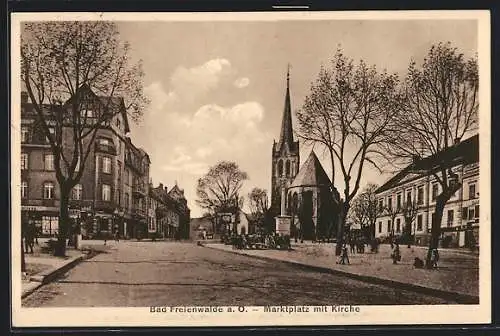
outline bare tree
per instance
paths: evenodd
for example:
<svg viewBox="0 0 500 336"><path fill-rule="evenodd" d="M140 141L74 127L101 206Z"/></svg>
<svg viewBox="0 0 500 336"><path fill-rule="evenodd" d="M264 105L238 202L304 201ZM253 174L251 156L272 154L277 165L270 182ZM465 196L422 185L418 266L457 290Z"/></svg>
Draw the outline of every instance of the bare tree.
<svg viewBox="0 0 500 336"><path fill-rule="evenodd" d="M198 180L197 189L198 200L196 201L199 206L211 214L215 214L218 212L228 212L235 213L243 206L243 199L239 194L243 185L243 181L247 180L248 176L246 172L241 171L237 164L233 162L221 161L214 166L210 167L208 173Z"/></svg>
<svg viewBox="0 0 500 336"><path fill-rule="evenodd" d="M394 229L397 216L401 214L402 210L402 208L397 206L395 207L390 205L386 205L384 209L384 214L389 217L391 222L390 233L391 245L395 235Z"/></svg>
<svg viewBox="0 0 500 336"><path fill-rule="evenodd" d="M143 94L143 73L140 62L136 65L130 62L128 54L129 45L120 41L118 30L114 23L106 22L47 22L27 23L22 26L21 47L21 77L36 115L36 124L43 137L47 139L54 157L55 174L60 188L59 242L54 254L64 255L69 222L68 205L71 190L79 182L99 128L106 127L114 115L127 111L135 121L139 120L148 101Z"/></svg>
<svg viewBox="0 0 500 336"><path fill-rule="evenodd" d="M374 66L369 66L362 61L355 65L353 61L345 56L338 50L332 61L331 68L322 67L315 82L311 87L310 93L306 98L301 110L297 111L299 137L307 142L320 145L329 153L332 169L332 183L334 183L335 167L339 166L345 185L343 198L340 202L339 220L337 230L337 241L336 254L339 256L344 239L344 230L345 220L348 213L353 199L359 190L361 178L365 165L369 164L380 170L382 161L385 157L385 152L379 150L381 145L386 141L388 132L397 113L400 100L400 94L398 90L399 81L397 75L384 72L378 72Z"/></svg>
<svg viewBox="0 0 500 336"><path fill-rule="evenodd" d="M440 186L441 191L436 198L435 214L431 230L431 236L426 264L430 265L431 251L438 248L442 217L445 205L454 193L461 188L461 184L456 175L451 169L454 165L455 149L460 142L477 130L479 103L478 99L479 83L477 57L467 59L448 43L440 43L431 47L421 66L417 66L416 62L412 61L409 66L408 74L404 83L406 94L405 104L397 125L388 142L388 149L395 159L404 163L409 163L414 158L440 155L439 161L422 174L432 174Z"/></svg>

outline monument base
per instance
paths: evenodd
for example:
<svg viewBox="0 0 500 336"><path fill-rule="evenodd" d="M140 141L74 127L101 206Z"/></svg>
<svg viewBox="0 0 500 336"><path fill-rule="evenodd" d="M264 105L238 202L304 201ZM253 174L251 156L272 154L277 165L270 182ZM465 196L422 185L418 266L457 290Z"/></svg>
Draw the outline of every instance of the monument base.
<svg viewBox="0 0 500 336"><path fill-rule="evenodd" d="M281 215L275 217L275 222L276 226L275 231L276 229L276 233L284 235L290 235L291 231L291 216Z"/></svg>

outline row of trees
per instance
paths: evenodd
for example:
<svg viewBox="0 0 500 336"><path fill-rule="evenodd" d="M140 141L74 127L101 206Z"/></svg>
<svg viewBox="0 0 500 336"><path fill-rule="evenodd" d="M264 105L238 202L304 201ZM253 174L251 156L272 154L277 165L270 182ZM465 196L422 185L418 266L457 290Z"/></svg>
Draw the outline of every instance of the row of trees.
<svg viewBox="0 0 500 336"><path fill-rule="evenodd" d="M353 200L349 215L349 220L356 224L362 229L369 238L375 238L376 222L378 218L385 215L390 217L391 225L390 235L395 236L394 228L397 216L402 215L404 219L403 236L409 246L413 241L413 226L417 213L418 207L415 199L408 201L401 205L380 207L378 200L376 198L376 191L379 185L373 184L368 184Z"/></svg>
<svg viewBox="0 0 500 336"><path fill-rule="evenodd" d="M356 63L338 49L329 66L322 67L308 94L302 107L296 113L299 125L297 135L306 142L323 148L330 156L332 184L338 169L343 179L344 189L341 200L336 253L340 254L346 217L360 188L361 178L366 166L370 165L381 172L388 167L398 169L416 159L436 154L451 149L477 128L479 103L478 98L479 83L477 57L467 58L449 43L440 43L431 47L427 55L420 64L411 59L406 77L401 80L398 75L378 71L375 66L369 66L363 61ZM441 222L445 204L461 185L449 177L450 162L445 158L429 171L421 174L432 174L441 186L441 193L437 196L435 214L427 258L430 259L430 251L438 246Z"/></svg>

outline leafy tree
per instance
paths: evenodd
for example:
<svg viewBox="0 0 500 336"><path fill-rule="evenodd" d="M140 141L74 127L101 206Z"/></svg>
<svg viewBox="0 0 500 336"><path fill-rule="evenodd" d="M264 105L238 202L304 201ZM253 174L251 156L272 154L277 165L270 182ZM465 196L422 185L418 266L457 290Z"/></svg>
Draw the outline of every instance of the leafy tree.
<svg viewBox="0 0 500 336"><path fill-rule="evenodd" d="M306 98L302 108L296 112L299 126L298 134L306 143L317 144L323 147L329 154L332 167L332 185L335 181L335 168L339 167L345 186L343 197L340 201L340 212L337 231L337 241L336 254L339 256L344 239L344 232L345 220L351 206L352 201L359 190L361 178L365 165L371 165L381 171L381 159L386 159L385 152L380 150L381 145L387 140L387 134L390 130L397 113L401 98L398 88L399 82L397 75L379 71L373 66L368 66L365 62L361 61L357 64L338 50L333 59L330 68L322 67L315 82L311 86L310 93Z"/></svg>
<svg viewBox="0 0 500 336"><path fill-rule="evenodd" d="M72 188L79 182L99 129L108 125L113 116L126 110L135 122L139 120L148 101L143 94L142 80L144 75L140 63L133 65L128 56L129 45L120 40L117 28L114 23L97 21L93 22L75 21L73 22L47 22L25 23L22 28L21 41L21 78L36 115L36 124L43 137L47 139L54 157L55 174L60 189L59 243L55 251L57 255L65 255L65 243L69 228L68 202Z"/></svg>
<svg viewBox="0 0 500 336"><path fill-rule="evenodd" d="M452 169L454 165L455 150L458 144L477 130L479 102L478 96L479 90L479 81L477 57L467 58L449 43L441 43L432 46L420 66L414 61L410 63L407 76L404 82L405 96L405 102L401 110L401 114L387 144L387 149L397 163L409 164L412 160L440 154L440 159L435 165L421 174L431 174L440 185L440 192L437 196L426 263L430 266L431 251L438 248L438 244L441 231L441 223L445 205L454 193L461 188L461 183Z"/></svg>

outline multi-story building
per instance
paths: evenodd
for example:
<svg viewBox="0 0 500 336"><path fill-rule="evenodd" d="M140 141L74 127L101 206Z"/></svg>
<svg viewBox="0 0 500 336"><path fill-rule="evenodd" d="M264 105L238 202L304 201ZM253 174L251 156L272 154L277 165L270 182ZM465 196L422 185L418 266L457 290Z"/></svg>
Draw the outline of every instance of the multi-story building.
<svg viewBox="0 0 500 336"><path fill-rule="evenodd" d="M106 123L98 129L87 159L83 164L78 161L76 169L83 169L82 176L79 182L72 190L69 208L71 220L82 224L82 233L87 236L106 235L118 230L122 236L136 236L141 229L146 230L146 219L143 215L146 209L147 183L142 183L149 180L149 157L144 151L135 147L127 136L130 131L125 106L122 98L116 97L111 98L96 96L89 90L88 94L94 99L85 112L85 121L91 124L98 118L98 110L104 106L108 109L114 109ZM27 219L35 224L41 231L42 235L52 236L58 233L60 194L55 171L54 157L49 143L40 128L39 120L33 106L29 101L27 93L22 92L21 97L21 198L23 220ZM62 128L62 141L66 144L64 150L72 151L72 125ZM42 106L48 111L55 108L51 104ZM49 130L53 131L50 120L48 120ZM144 228L140 227L143 222Z"/></svg>
<svg viewBox="0 0 500 336"><path fill-rule="evenodd" d="M381 238L388 237L393 233L397 236L402 234L405 223L405 219L401 209L409 204L415 204L416 216L411 226L416 245L427 245L429 240L435 208L436 198L440 191L440 186L433 174L433 168L440 162L450 162L450 166L445 168L452 171L461 183L461 187L450 199L445 206L441 224L441 237L442 245L465 247L474 244L478 244L479 225L479 143L478 134L463 141L455 147L432 156L421 159L416 158L414 162L379 187L376 192L379 208L391 208L396 215L393 221L386 211L377 220L375 231L376 237Z"/></svg>
<svg viewBox="0 0 500 336"><path fill-rule="evenodd" d="M154 237L185 239L189 239L189 235L185 235L183 226L186 219L190 220L189 210L185 199L183 193L177 194L180 190L176 184L170 191L160 183L158 187L154 188L150 185L148 213L148 232L149 236Z"/></svg>

